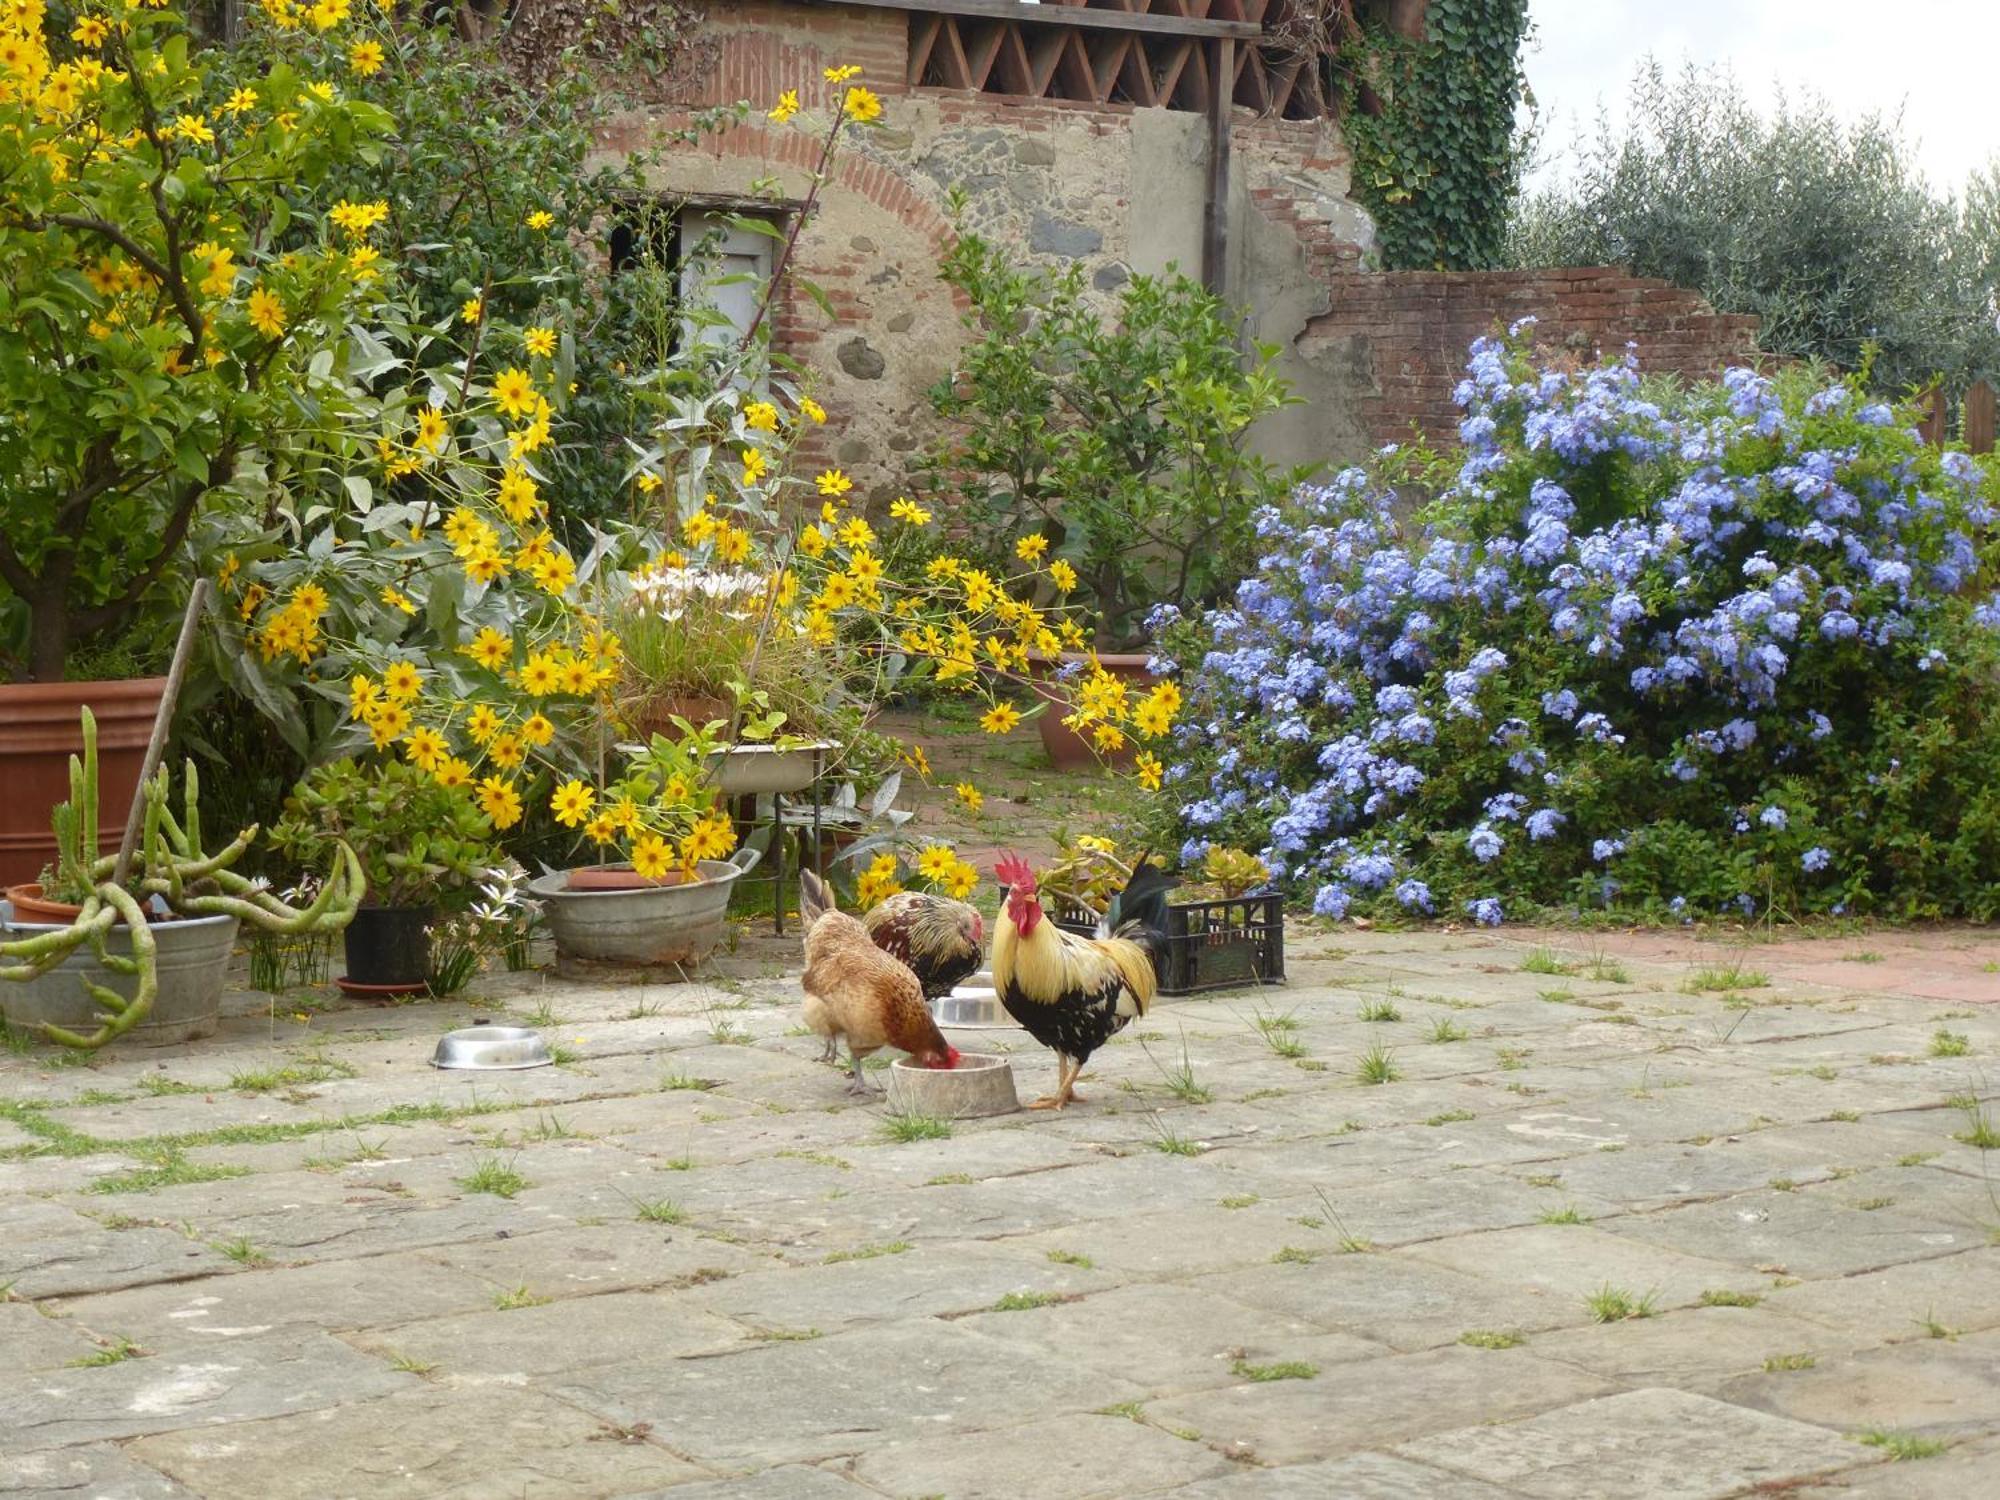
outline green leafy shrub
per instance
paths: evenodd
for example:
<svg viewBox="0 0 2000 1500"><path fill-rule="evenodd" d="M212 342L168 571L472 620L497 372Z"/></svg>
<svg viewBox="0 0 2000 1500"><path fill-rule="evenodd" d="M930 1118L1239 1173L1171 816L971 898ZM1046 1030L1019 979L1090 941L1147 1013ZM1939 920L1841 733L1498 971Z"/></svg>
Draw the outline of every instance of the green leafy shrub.
<svg viewBox="0 0 2000 1500"><path fill-rule="evenodd" d="M271 830L272 841L289 859L310 866L343 840L360 860L367 879L367 900L376 906L464 905L493 870L505 864L504 856L491 842L493 828L466 786L447 786L431 774L405 762L387 761L365 766L345 758L313 770L286 801L284 816Z"/></svg>
<svg viewBox="0 0 2000 1500"><path fill-rule="evenodd" d="M1006 251L966 233L946 258L940 274L972 304L965 321L973 336L955 375L931 391L933 405L953 431L928 454L927 469L961 528L1002 548L1047 538L1047 556L1074 570L1081 596L1098 608L1106 647L1138 640L1146 611L1162 600L1182 607L1214 601L1240 577L1252 558L1251 513L1282 496L1304 474L1279 471L1246 448L1257 420L1294 402L1287 385L1272 369L1276 348L1259 344L1247 366L1238 347L1237 321L1219 299L1183 275L1135 276L1120 289L1112 316L1102 317L1086 293L1081 265L1050 272L1017 270Z"/></svg>

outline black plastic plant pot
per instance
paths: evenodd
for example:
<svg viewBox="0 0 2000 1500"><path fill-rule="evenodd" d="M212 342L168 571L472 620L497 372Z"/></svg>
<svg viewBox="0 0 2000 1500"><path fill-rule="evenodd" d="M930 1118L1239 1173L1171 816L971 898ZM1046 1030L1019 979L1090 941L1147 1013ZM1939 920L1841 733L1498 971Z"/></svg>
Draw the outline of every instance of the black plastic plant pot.
<svg viewBox="0 0 2000 1500"><path fill-rule="evenodd" d="M405 987L424 989L430 970L430 945L427 929L436 916L433 907L360 906L344 935L346 965L345 984L357 987Z"/></svg>

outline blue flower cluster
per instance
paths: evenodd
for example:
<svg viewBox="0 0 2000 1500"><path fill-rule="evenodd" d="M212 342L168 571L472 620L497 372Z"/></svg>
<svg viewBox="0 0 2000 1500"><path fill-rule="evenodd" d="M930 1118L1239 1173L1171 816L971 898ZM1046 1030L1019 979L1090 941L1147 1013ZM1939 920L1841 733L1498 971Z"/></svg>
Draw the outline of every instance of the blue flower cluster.
<svg viewBox="0 0 2000 1500"><path fill-rule="evenodd" d="M1581 371L1537 367L1516 337L1475 342L1457 398L1464 412L1455 467L1418 516L1408 512L1410 457L1393 451L1255 515L1262 556L1229 605L1199 620L1155 617L1156 668L1180 672L1189 690L1170 779L1189 862L1214 842L1251 846L1325 917L1363 908L1500 923L1507 910L1559 903L1626 904L1678 916L1782 901L1787 912L1892 905L1973 911L1977 883L2000 877L2000 793L1915 784L1945 750L1931 727L1943 715L1952 752L2000 774L2000 714L1991 685L2000 651L2000 547L1991 477L1977 460L1928 447L1886 407L1802 370L1771 377L1740 368L1689 389L1652 389L1628 359ZM1931 861L1896 857L1890 848L1903 802L1974 856L1950 895L1932 887Z"/></svg>

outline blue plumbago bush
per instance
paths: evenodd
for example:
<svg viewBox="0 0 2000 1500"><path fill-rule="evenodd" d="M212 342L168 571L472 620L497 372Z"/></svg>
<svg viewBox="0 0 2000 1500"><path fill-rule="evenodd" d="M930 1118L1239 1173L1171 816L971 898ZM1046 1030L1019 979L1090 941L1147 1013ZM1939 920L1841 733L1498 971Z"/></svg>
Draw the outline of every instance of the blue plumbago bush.
<svg viewBox="0 0 2000 1500"><path fill-rule="evenodd" d="M1798 368L1771 378L1743 369L1691 388L1643 384L1629 360L1583 371L1537 368L1517 337L1478 341L1459 389L1461 451L1431 471L1438 498L1404 522L1392 487L1412 473L1410 454L1393 452L1256 516L1263 556L1229 607L1195 620L1155 613L1156 669L1180 675L1188 703L1168 777L1188 863L1217 843L1253 848L1321 915L1408 913L1495 924L1545 908L1613 908L1658 918L1863 913L1989 917L2000 907L2000 564L1992 477L1975 459L1926 447L1900 415L1847 384Z"/></svg>

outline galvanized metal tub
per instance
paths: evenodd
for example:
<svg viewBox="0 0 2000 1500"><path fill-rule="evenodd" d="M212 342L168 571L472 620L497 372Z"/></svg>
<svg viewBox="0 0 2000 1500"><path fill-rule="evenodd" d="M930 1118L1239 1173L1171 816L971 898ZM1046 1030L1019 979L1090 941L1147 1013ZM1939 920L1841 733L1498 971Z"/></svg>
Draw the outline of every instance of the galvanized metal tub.
<svg viewBox="0 0 2000 1500"><path fill-rule="evenodd" d="M705 959L722 940L732 883L756 865L760 851L740 850L728 861L700 861L701 881L692 884L623 890L571 890L567 872L550 873L528 883L530 893L543 903L546 919L561 955L593 962L630 965L691 967Z"/></svg>
<svg viewBox="0 0 2000 1500"><path fill-rule="evenodd" d="M210 1036L218 1030L220 1002L239 924L235 917L215 916L150 923L156 946L158 990L150 1013L125 1035L139 1045L168 1045ZM59 966L32 980L0 983L0 1009L11 1027L36 1030L45 1021L78 1032L93 1032L103 1019L83 986L84 977L129 999L137 985L137 977L114 973L99 963L89 943L83 944ZM11 904L0 902L0 940L11 941L59 930L59 924L14 922ZM130 955L130 932L120 923L107 936L107 950L121 957Z"/></svg>

